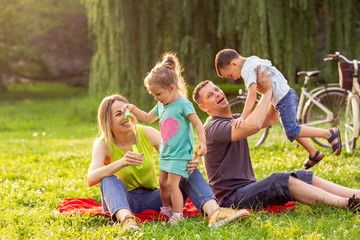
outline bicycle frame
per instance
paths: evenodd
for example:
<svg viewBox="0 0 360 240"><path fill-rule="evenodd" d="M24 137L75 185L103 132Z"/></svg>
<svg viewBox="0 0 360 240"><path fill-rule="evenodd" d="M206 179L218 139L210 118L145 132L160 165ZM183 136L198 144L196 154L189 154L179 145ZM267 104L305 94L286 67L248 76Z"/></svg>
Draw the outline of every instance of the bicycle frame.
<svg viewBox="0 0 360 240"><path fill-rule="evenodd" d="M360 87L358 81L358 62L357 60L353 60L354 65L354 69L353 84L352 90L351 92L349 91L348 97L348 101L351 101L352 98L356 98L358 103L359 103L360 97L359 99L360 91ZM354 138L356 139L358 138L360 133L359 132L355 132L354 134Z"/></svg>
<svg viewBox="0 0 360 240"><path fill-rule="evenodd" d="M339 54L341 52L337 52L334 54L328 54L324 60L327 61L327 60L342 59L349 64L353 64L354 68L354 74L352 78L352 91L348 91L346 111L345 120L345 139L346 151L350 152L355 149L356 141L359 136L360 132L359 127L359 118L358 120L359 112L359 103L360 87L358 81L359 76L358 69L358 65L360 62L355 59L351 61L344 56ZM350 139L351 137L353 142L350 146ZM353 119L350 118L353 117ZM350 137L349 135L350 132Z"/></svg>
<svg viewBox="0 0 360 240"><path fill-rule="evenodd" d="M359 61L355 60L353 60L354 64L354 69L353 84L352 93L357 93L355 94L360 95L360 87L358 82L358 78L359 74L358 71L358 67Z"/></svg>
<svg viewBox="0 0 360 240"><path fill-rule="evenodd" d="M307 83L310 78L311 77L305 77L305 81L302 88L301 89L301 93L298 105L297 114L297 118L299 122L303 125L309 126L327 122L333 119L333 113L326 107L321 103L314 98L313 95L314 93L323 89L325 89L324 87L320 87L316 88L309 92L307 90ZM327 118L325 120L317 121L306 124L302 124L301 112L303 111L305 98L306 96L308 100L309 99L307 102L308 105L310 100L317 106L327 114Z"/></svg>

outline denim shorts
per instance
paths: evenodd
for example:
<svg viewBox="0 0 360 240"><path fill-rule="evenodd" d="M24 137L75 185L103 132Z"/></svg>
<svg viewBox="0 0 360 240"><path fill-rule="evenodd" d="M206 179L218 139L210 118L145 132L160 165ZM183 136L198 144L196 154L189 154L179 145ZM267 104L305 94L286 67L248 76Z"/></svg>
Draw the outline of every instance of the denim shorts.
<svg viewBox="0 0 360 240"><path fill-rule="evenodd" d="M298 102L298 98L296 92L292 89L290 87L290 89L286 95L281 99L275 107L275 111L276 110L279 112L280 118L281 123L284 131L287 137L291 142L295 140L298 136L300 132L301 126L300 128L299 123L296 116L297 112Z"/></svg>
<svg viewBox="0 0 360 240"><path fill-rule="evenodd" d="M274 173L269 177L264 179L247 185L243 187L237 189L227 197L219 204L223 207L233 207L239 209L258 209L265 208L272 205L281 205L285 204L290 201L294 201L290 193L289 186L289 177L292 176L297 178L309 184L312 184L313 171L309 171L299 170L299 171L284 173Z"/></svg>

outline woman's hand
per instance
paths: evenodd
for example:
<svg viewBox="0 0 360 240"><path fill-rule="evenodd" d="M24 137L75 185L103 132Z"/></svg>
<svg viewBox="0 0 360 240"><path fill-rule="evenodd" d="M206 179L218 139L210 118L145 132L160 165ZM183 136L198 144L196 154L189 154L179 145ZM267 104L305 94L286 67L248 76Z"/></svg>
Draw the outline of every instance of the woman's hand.
<svg viewBox="0 0 360 240"><path fill-rule="evenodd" d="M143 164L142 155L143 157L144 153L140 153L138 154L131 151L127 151L127 152L124 157L118 160L119 162L120 160L124 168L125 167L132 165L135 166L141 166L139 165Z"/></svg>
<svg viewBox="0 0 360 240"><path fill-rule="evenodd" d="M200 162L199 160L199 156L195 151L194 157L193 155L193 160L188 162L190 163L187 165L187 169L189 172L190 175L195 169L197 169Z"/></svg>

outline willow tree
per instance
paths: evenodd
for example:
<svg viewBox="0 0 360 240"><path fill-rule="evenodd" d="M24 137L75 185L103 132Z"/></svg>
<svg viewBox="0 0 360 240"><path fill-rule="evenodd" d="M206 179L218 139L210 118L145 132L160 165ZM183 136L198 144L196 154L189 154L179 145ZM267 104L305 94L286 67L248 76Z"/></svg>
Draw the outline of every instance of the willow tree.
<svg viewBox="0 0 360 240"><path fill-rule="evenodd" d="M215 53L224 48L234 48L244 56L257 55L262 58L270 59L277 68L284 73L291 85L295 84L296 72L300 70L328 68L328 76L333 73L328 66L321 62L326 53L341 51L353 58L360 56L359 37L359 0L334 1L330 0L219 0L101 0L84 0L87 10L90 28L96 37L97 49L92 60L90 87L90 92L99 94L120 92L136 103L143 104L151 103L143 85L143 80L164 51L176 51L184 68L185 79L190 85L206 79L217 80L213 64Z"/></svg>

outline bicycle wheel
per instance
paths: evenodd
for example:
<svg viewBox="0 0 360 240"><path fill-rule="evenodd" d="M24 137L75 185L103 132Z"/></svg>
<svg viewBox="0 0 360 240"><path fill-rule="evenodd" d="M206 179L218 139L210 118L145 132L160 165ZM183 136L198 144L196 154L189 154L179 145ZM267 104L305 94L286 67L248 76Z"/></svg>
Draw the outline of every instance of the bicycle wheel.
<svg viewBox="0 0 360 240"><path fill-rule="evenodd" d="M249 137L248 138L249 144L253 145L253 143L256 147L261 145L266 139L268 135L269 129L269 127L266 128L261 130L257 133ZM240 96L236 98L229 101L229 105L232 112L232 114L238 113L241 114L243 110L246 101L246 97L242 96ZM258 101L259 100L256 100L256 104Z"/></svg>
<svg viewBox="0 0 360 240"><path fill-rule="evenodd" d="M332 119L328 119L327 113L320 108L310 99L306 102L303 112L302 117L302 124L312 127L327 129L335 127L339 129L341 135L343 146L344 144L344 128L345 108L345 104L347 96L346 90L339 88L327 88L320 91L314 94L314 98L323 105L329 110L333 113ZM314 142L321 146L330 148L331 146L326 139L320 138L312 138Z"/></svg>
<svg viewBox="0 0 360 240"><path fill-rule="evenodd" d="M345 144L347 152L352 152L355 147L356 140L359 134L359 102L357 98L355 97L350 97L350 101L349 99L346 106L345 121Z"/></svg>

